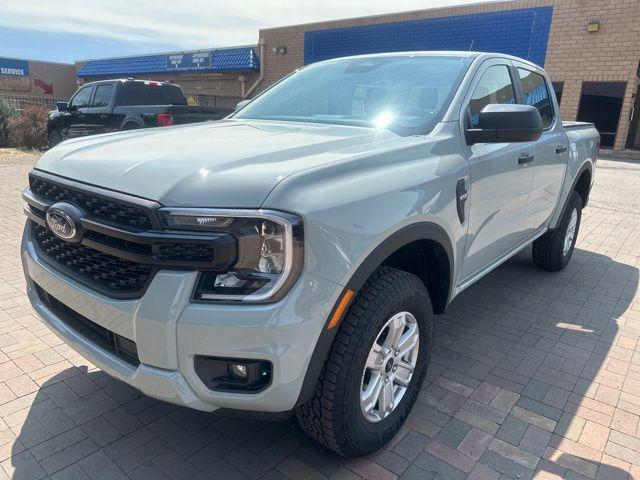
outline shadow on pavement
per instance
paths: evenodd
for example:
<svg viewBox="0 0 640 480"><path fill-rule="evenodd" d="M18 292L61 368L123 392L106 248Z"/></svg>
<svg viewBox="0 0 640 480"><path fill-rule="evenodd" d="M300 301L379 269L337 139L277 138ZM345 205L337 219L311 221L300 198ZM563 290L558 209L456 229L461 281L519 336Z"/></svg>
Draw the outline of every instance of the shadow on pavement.
<svg viewBox="0 0 640 480"><path fill-rule="evenodd" d="M599 413L582 404L594 395L594 385L621 381L614 375L608 378L604 369L619 356L616 345L623 316L638 288L638 269L592 252L576 249L571 264L557 275L536 270L528 253L519 255L464 292L438 320L432 363L425 386L407 425L391 445L369 458L404 478L446 478L428 463L423 444L413 456L402 449L416 424L433 426L432 439L420 433L422 439L440 441L447 424L456 420L468 405L434 382L443 377L474 390L486 384L520 395L500 427L513 418L528 420L540 437L528 447L530 457L518 458L515 452L505 464L488 448L478 461L512 478L530 478L544 474L562 477L578 472L588 477L610 479L627 478L627 473L616 466L599 462L599 450L578 443L583 418L591 415L596 425ZM22 427L13 444L10 465L13 480L34 480L51 475L55 478L177 478L201 479L266 478L307 478L318 473L328 476L354 473L344 468L353 464L306 439L293 419L281 423L235 418L193 411L154 400L101 372L71 367L43 384L24 418L23 410L3 415L10 427ZM531 458L541 458L533 470L525 466ZM494 440L502 434L493 431Z"/></svg>

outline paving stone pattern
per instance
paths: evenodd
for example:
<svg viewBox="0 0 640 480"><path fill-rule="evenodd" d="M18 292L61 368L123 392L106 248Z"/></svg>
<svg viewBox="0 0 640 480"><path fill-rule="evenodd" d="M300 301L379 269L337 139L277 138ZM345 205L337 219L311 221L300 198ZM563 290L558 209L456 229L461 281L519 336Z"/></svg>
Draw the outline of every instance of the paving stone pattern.
<svg viewBox="0 0 640 480"><path fill-rule="evenodd" d="M590 206L585 212L575 255L566 271L555 274L541 272L532 265L529 252L523 252L462 294L437 322L433 359L424 388L407 423L387 447L366 458L346 460L308 441L293 420L279 423L226 417L194 411L153 400L100 371L61 342L33 313L26 298L18 251L23 221L21 194L29 167L22 165L0 166L0 355L0 478L29 479L269 479L531 479L640 479L640 347L640 296L638 292L640 255L640 163L600 160Z"/></svg>

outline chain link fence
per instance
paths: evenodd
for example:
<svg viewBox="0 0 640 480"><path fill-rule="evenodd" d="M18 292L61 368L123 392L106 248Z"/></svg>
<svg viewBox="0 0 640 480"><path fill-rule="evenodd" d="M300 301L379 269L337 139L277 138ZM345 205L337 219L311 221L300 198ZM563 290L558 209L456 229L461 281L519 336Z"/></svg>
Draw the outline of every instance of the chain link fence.
<svg viewBox="0 0 640 480"><path fill-rule="evenodd" d="M57 101L67 101L67 98L42 97L36 96L6 95L0 94L0 98L6 101L10 106L21 112L26 106L35 105L43 105L55 110ZM218 107L235 108L238 103L243 100L241 97L231 96L213 95L185 93L185 97L190 104L211 107Z"/></svg>
<svg viewBox="0 0 640 480"><path fill-rule="evenodd" d="M235 108L238 103L243 100L241 97L231 96L212 95L188 93L184 92L185 97L190 104L211 107L220 107Z"/></svg>
<svg viewBox="0 0 640 480"><path fill-rule="evenodd" d="M56 109L56 102L61 101L66 101L67 99L63 98L32 96L8 95L4 95L0 94L0 99L3 100L13 108L21 112L25 107L33 105L40 105L48 107L52 109Z"/></svg>

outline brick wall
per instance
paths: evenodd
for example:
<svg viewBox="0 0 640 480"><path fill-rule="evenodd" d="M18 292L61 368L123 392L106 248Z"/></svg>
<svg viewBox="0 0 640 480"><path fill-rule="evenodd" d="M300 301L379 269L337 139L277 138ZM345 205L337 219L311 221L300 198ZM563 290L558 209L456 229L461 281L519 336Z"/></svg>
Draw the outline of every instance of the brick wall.
<svg viewBox="0 0 640 480"><path fill-rule="evenodd" d="M264 89L295 69L303 65L305 61L305 34L308 39L339 32L321 32L333 29L351 29L358 26L391 24L397 22L411 22L449 17L472 16L457 23L431 23L453 31L450 48L460 48L458 43L463 40L466 45L469 31L461 31L461 25L474 25L468 21L479 16L498 12L553 7L552 19L547 41L546 55L541 56L553 81L564 82L562 105L563 117L567 120L574 120L577 114L583 81L619 81L628 82L619 124L616 145L617 150L624 149L629 126L629 117L638 84L636 74L640 57L640 2L636 0L516 0L511 1L447 8L424 10L301 25L264 29L260 31L260 39L265 42L264 69L265 76L258 90ZM591 21L600 21L600 30L596 33L587 33L587 24ZM286 47L286 54L273 53L273 47ZM521 41L521 32L513 32L510 37L516 41ZM527 56L539 61L540 56L529 51ZM342 43L350 41L348 36L342 39ZM444 48L442 42L437 43L437 48ZM509 51L498 46L495 50ZM350 49L347 54L358 53ZM346 50L344 45L337 50Z"/></svg>
<svg viewBox="0 0 640 480"><path fill-rule="evenodd" d="M185 93L208 95L230 96L239 97L242 91L240 79L241 75L235 73L213 74L183 74L170 73L166 74L143 74L135 75L135 79L165 81L174 83L180 86ZM254 83L258 73L251 73L242 75L245 81L247 90ZM92 81L108 79L108 77L90 77L82 79L82 83L86 83ZM79 69L80 62L75 66Z"/></svg>
<svg viewBox="0 0 640 480"><path fill-rule="evenodd" d="M33 61L29 61L29 77L0 76L0 94L10 95L43 96L63 98L70 96L76 89L76 83L75 70L73 65L48 62ZM36 84L36 80L39 80L46 86L47 90L52 89L53 93L46 93L44 89Z"/></svg>
<svg viewBox="0 0 640 480"><path fill-rule="evenodd" d="M640 59L640 2L636 0L559 0L554 3L554 11L551 30L549 36L547 58L545 68L555 81L564 81L562 108L563 118L574 120L578 112L582 83L586 81L609 82L626 82L627 86L617 133L615 149L622 150L626 142L629 126L629 117L637 87L637 72ZM601 27L597 33L587 33L587 24L591 21L598 21Z"/></svg>

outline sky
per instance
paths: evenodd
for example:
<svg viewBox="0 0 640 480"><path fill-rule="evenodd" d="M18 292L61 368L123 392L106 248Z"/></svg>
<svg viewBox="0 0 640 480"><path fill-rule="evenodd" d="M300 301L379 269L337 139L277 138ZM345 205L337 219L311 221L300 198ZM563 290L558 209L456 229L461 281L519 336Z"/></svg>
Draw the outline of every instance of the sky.
<svg viewBox="0 0 640 480"><path fill-rule="evenodd" d="M263 28L393 12L475 3L479 3L484 0L218 0L214 1L196 0L165 1L161 0L0 0L0 56L71 63L78 60L183 50L255 44L258 39L258 29Z"/></svg>

